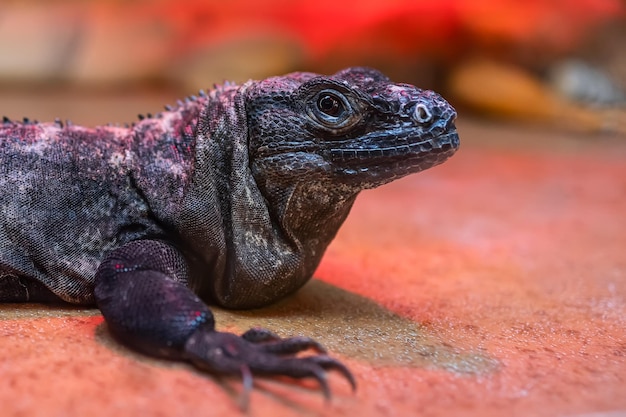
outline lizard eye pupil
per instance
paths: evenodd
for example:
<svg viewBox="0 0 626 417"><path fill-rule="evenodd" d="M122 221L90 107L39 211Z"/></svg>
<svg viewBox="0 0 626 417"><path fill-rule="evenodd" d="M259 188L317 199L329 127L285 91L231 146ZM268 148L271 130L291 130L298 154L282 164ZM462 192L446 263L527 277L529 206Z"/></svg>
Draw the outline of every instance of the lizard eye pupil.
<svg viewBox="0 0 626 417"><path fill-rule="evenodd" d="M327 115L331 116L336 117L342 114L344 110L344 107L342 103L338 98L333 96L329 94L325 94L320 96L317 102L318 109Z"/></svg>

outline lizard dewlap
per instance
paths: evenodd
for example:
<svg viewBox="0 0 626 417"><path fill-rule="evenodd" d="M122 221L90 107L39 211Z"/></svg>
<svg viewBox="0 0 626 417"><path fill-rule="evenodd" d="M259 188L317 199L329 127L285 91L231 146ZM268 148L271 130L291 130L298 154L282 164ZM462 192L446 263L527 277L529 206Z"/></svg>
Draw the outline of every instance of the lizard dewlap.
<svg viewBox="0 0 626 417"><path fill-rule="evenodd" d="M359 192L444 162L458 148L454 109L436 93L392 82L380 72L364 68L350 68L330 76L303 72L217 88L128 127L80 127L60 123L14 122L5 118L0 125L0 302L16 302L61 300L76 304L97 304L115 338L133 348L152 355L191 361L201 368L220 373L241 374L249 388L252 373L316 378L329 396L324 369L339 370L355 387L353 376L340 362L323 354L323 347L307 337L282 339L267 330L253 329L240 336L215 331L213 317L205 302L232 308L251 308L266 305L293 293L309 280ZM294 354L309 347L321 352L305 358Z"/></svg>

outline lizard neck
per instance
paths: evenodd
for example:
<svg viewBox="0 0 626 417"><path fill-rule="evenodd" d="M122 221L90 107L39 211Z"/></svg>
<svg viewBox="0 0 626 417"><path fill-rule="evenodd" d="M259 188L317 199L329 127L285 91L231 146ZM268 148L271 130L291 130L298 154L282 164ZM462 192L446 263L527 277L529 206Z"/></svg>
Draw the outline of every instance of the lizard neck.
<svg viewBox="0 0 626 417"><path fill-rule="evenodd" d="M250 160L249 141L245 103L247 85L213 91L197 128L192 176L185 191L180 213L176 218L176 228L186 247L199 259L198 276L194 278L202 295L211 298L221 305L233 308L251 308L269 304L295 291L310 279L324 252L350 208L354 198L343 198L331 204L313 199L317 194L296 176L290 176L285 184L256 174L255 169L261 167ZM321 198L326 198L329 193L318 193Z"/></svg>
<svg viewBox="0 0 626 417"><path fill-rule="evenodd" d="M277 226L285 237L289 241L311 260L313 272L325 250L335 236L339 228L346 218L357 196L357 192L333 189L333 185L310 182L296 179L295 175L291 183L270 183L259 178L257 180L261 191L271 212L275 215Z"/></svg>

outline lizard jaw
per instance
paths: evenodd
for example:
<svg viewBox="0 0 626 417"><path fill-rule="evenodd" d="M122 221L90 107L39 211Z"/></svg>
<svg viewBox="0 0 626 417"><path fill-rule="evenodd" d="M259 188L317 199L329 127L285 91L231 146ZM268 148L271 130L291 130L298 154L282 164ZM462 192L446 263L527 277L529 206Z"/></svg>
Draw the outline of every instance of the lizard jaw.
<svg viewBox="0 0 626 417"><path fill-rule="evenodd" d="M437 153L447 152L451 150L455 151L458 147L460 143L458 134L455 130L439 136L419 141L408 140L404 143L387 146L371 148L336 148L330 149L330 156L335 161L358 161L361 163L368 161L376 162L377 158L383 158L388 161L391 158L412 158Z"/></svg>
<svg viewBox="0 0 626 417"><path fill-rule="evenodd" d="M329 150L335 168L335 174L342 178L344 182L360 189L374 188L404 176L422 171L442 163L454 154L458 148L460 143L457 131L453 129L435 137L416 141L409 141L384 147L356 148L336 148Z"/></svg>

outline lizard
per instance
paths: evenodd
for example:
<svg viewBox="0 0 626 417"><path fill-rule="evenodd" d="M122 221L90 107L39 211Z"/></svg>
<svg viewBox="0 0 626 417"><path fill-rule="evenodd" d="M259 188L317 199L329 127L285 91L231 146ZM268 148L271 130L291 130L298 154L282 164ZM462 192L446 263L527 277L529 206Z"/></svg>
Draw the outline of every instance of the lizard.
<svg viewBox="0 0 626 417"><path fill-rule="evenodd" d="M128 347L148 355L189 362L203 370L219 374L241 375L246 392L251 390L254 375L280 375L295 378L316 378L325 396L330 399L326 371L339 371L356 390L355 378L344 364L328 355L321 344L305 336L282 338L267 329L253 328L240 335L216 330L210 303L237 310L263 307L295 292L311 278L326 249L350 211L358 193L445 162L459 147L455 109L435 92L392 81L378 70L355 66L326 77L305 71L239 84L228 83L190 97L127 126L108 125L91 128L60 122L13 121L6 117L0 123L0 302L60 302L98 306L113 337ZM308 356L298 355L309 348L317 352Z"/></svg>

